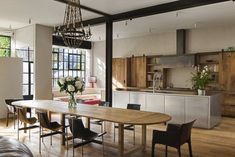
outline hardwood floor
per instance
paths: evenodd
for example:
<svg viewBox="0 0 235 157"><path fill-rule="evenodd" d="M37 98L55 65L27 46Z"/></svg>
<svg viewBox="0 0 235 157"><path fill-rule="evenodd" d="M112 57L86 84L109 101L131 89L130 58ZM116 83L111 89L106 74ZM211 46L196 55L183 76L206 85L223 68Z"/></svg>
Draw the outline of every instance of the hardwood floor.
<svg viewBox="0 0 235 157"><path fill-rule="evenodd" d="M235 118L223 118L220 125L211 130L199 129L192 129L192 141L193 153L194 157L235 157ZM31 140L27 133L20 132L20 141L26 144L30 149L33 153L35 157L72 157L72 147L67 152L66 147L60 146L60 135L55 135L53 138L53 146L50 145L50 137L44 138L44 144L42 144L42 154L40 155L38 151L38 145L39 141L38 128L31 131ZM146 152L139 151L129 156L132 157L151 157L151 146L152 130L155 129L164 130L166 126L162 125L154 125L148 127L147 132L147 147ZM84 146L84 157L102 157L102 145L94 144L92 143ZM0 135L15 138L17 138L17 130L13 128L13 122L11 121L8 129L6 126L5 120L0 120ZM125 133L125 149L127 150L133 147L133 132L126 130ZM109 142L113 142L113 129L111 123L107 123L106 128L108 133L105 137L105 141ZM113 157L118 156L118 152L116 149L106 146L105 147L105 157ZM164 157L165 146L157 145L156 150L155 156ZM137 126L136 139L136 145L140 144L141 132L141 128ZM173 148L168 148L168 157L177 157L177 151ZM182 147L182 157L189 157L187 144ZM81 148L75 148L75 156L81 156ZM100 131L100 126L91 125L92 129L98 132ZM59 115L53 115L51 119L59 121Z"/></svg>

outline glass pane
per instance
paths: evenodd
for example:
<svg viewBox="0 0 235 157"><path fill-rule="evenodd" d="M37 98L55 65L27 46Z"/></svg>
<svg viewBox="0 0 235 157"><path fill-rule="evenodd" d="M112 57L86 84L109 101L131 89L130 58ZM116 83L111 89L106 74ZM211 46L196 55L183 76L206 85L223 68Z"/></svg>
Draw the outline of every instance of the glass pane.
<svg viewBox="0 0 235 157"><path fill-rule="evenodd" d="M10 46L10 37L2 36L0 36L0 48L10 48L11 44Z"/></svg>
<svg viewBox="0 0 235 157"><path fill-rule="evenodd" d="M35 75L31 74L31 84L35 83L34 82L34 76Z"/></svg>
<svg viewBox="0 0 235 157"><path fill-rule="evenodd" d="M68 61L69 56L68 53L65 53L64 56L64 61Z"/></svg>
<svg viewBox="0 0 235 157"><path fill-rule="evenodd" d="M69 75L69 73L67 69L66 71L65 69L64 74L65 77Z"/></svg>
<svg viewBox="0 0 235 157"><path fill-rule="evenodd" d="M63 53L59 53L59 61L63 61Z"/></svg>
<svg viewBox="0 0 235 157"><path fill-rule="evenodd" d="M63 62L59 62L59 69L63 69Z"/></svg>
<svg viewBox="0 0 235 157"><path fill-rule="evenodd" d="M31 85L31 93L29 94L33 95L34 93L34 85Z"/></svg>
<svg viewBox="0 0 235 157"><path fill-rule="evenodd" d="M30 63L31 69L31 73L34 73L34 64L32 63Z"/></svg>
<svg viewBox="0 0 235 157"><path fill-rule="evenodd" d="M53 77L55 78L59 78L58 71L59 70L55 70L54 72L53 70Z"/></svg>
<svg viewBox="0 0 235 157"><path fill-rule="evenodd" d="M53 53L53 60L56 61L58 60L58 54L57 53Z"/></svg>
<svg viewBox="0 0 235 157"><path fill-rule="evenodd" d="M81 70L85 70L85 64L84 63L80 64L82 65Z"/></svg>
<svg viewBox="0 0 235 157"><path fill-rule="evenodd" d="M68 68L68 62L64 62L64 69L67 70Z"/></svg>
<svg viewBox="0 0 235 157"><path fill-rule="evenodd" d="M29 94L28 91L28 85L23 85L23 95L28 95Z"/></svg>
<svg viewBox="0 0 235 157"><path fill-rule="evenodd" d="M23 74L23 84L28 84L29 83L28 74Z"/></svg>
<svg viewBox="0 0 235 157"><path fill-rule="evenodd" d="M33 61L34 59L34 55L33 51L28 52L30 53L30 61Z"/></svg>
<svg viewBox="0 0 235 157"><path fill-rule="evenodd" d="M59 78L63 77L63 71L59 71Z"/></svg>
<svg viewBox="0 0 235 157"><path fill-rule="evenodd" d="M27 62L23 62L23 71L24 73L28 73L28 63Z"/></svg>
<svg viewBox="0 0 235 157"><path fill-rule="evenodd" d="M69 74L69 76L72 76L72 71L70 69Z"/></svg>

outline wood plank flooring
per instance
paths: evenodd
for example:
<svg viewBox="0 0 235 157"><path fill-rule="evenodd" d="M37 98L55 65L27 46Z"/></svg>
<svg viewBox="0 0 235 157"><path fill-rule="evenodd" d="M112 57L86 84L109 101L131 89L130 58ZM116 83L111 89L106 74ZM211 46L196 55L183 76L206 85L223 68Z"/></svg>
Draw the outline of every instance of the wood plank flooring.
<svg viewBox="0 0 235 157"><path fill-rule="evenodd" d="M192 141L193 153L194 157L235 157L235 118L223 118L220 125L211 130L199 129L192 129ZM66 147L60 145L60 135L55 135L53 138L53 146L50 145L50 137L44 138L44 144L42 144L42 154L40 155L38 151L38 145L39 141L38 128L31 131L31 140L27 133L20 132L20 141L26 144L30 149L33 153L35 157L72 157L72 147L67 152ZM166 126L162 125L154 125L148 127L147 132L147 147L146 152L139 151L129 156L131 157L151 157L151 146L152 130L155 129L164 130ZM84 146L84 157L102 157L102 145L94 144L92 143ZM5 120L0 120L0 135L15 138L17 138L17 130L13 128L13 123L11 120L9 127L6 128ZM126 130L125 133L125 150L130 150L133 146L133 132ZM111 123L107 123L106 126L107 134L105 137L105 141L109 142L113 142L113 128ZM105 157L114 157L118 156L118 152L116 149L106 146L105 147ZM157 144L155 156L164 157L164 146L158 145ZM136 137L136 145L140 144L141 132L141 128L137 126ZM168 148L168 157L177 157L177 151L173 148ZM182 157L189 157L187 144L182 147ZM92 125L91 124L92 130L99 132L100 130L100 126ZM75 156L82 156L81 152L81 148L77 148L75 152ZM59 115L53 115L51 119L59 121ZM116 128L116 133L118 131ZM116 141L117 144L117 138Z"/></svg>

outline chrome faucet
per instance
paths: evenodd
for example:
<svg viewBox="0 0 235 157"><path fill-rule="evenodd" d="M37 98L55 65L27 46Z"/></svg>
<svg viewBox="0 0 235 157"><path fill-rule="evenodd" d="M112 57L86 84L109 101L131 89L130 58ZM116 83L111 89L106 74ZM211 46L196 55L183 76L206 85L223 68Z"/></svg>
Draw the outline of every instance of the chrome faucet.
<svg viewBox="0 0 235 157"><path fill-rule="evenodd" d="M156 72L155 74L154 72L153 79L153 93L155 93L155 89L157 89L155 87L158 80L159 82L160 78L157 76L160 75Z"/></svg>

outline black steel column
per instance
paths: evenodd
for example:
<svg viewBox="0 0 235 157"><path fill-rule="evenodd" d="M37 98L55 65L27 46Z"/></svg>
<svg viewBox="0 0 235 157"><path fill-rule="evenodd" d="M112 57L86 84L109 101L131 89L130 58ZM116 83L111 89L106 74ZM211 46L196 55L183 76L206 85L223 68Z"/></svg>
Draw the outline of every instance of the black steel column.
<svg viewBox="0 0 235 157"><path fill-rule="evenodd" d="M105 91L106 101L110 103L110 106L112 106L112 64L113 48L113 23L112 19L108 18L106 20L106 82Z"/></svg>

